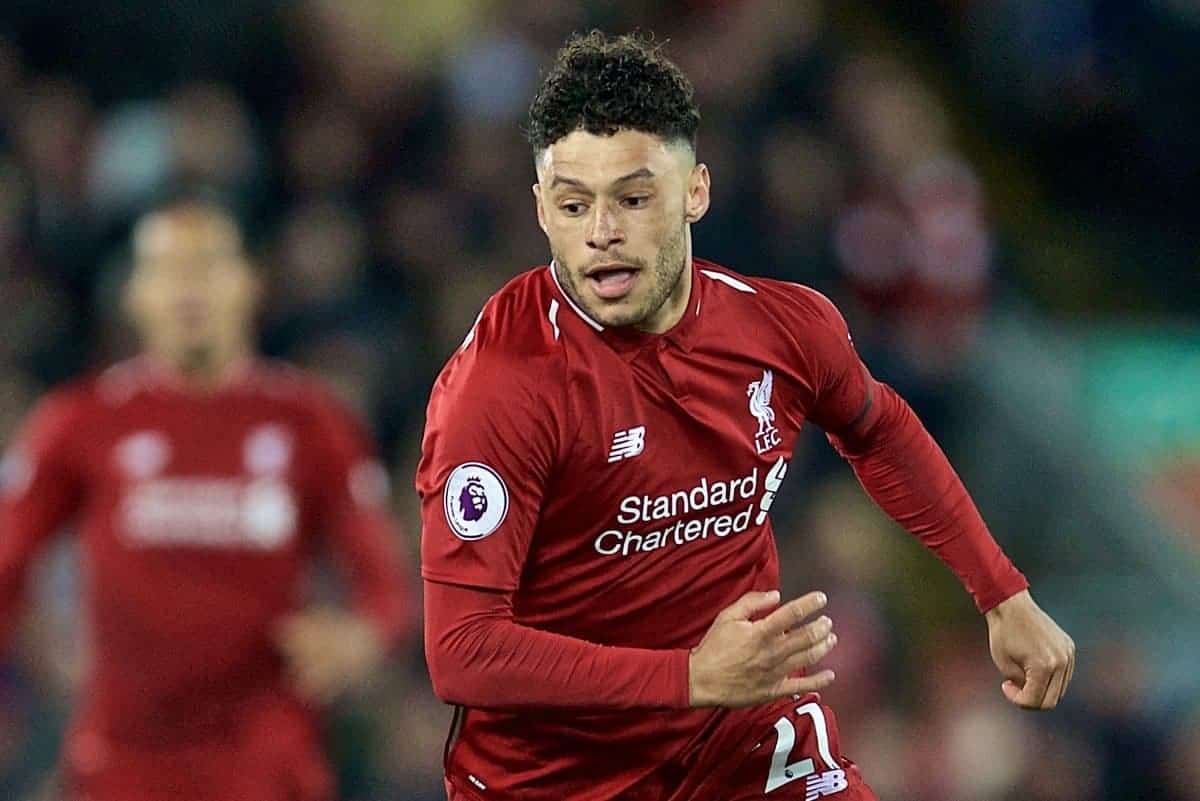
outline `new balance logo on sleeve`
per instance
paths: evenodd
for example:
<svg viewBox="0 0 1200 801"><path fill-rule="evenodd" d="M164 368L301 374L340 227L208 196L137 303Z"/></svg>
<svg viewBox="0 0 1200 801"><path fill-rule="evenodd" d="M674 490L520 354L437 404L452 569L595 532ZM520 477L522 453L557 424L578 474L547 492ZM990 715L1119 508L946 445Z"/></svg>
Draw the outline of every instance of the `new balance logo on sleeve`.
<svg viewBox="0 0 1200 801"><path fill-rule="evenodd" d="M645 426L639 426L626 430L618 431L614 436L608 458L609 464L625 459L635 457L643 452L644 448L646 431Z"/></svg>

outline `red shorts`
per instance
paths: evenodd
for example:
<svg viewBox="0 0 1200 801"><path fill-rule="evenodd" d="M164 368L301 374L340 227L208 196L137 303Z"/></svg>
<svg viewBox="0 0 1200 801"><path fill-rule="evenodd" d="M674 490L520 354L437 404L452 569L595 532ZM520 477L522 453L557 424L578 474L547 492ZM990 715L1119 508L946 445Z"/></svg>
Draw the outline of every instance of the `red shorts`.
<svg viewBox="0 0 1200 801"><path fill-rule="evenodd" d="M721 711L698 743L633 788L613 788L612 799L658 799L668 801L878 801L855 764L841 754L839 734L832 711L813 694L757 708ZM485 801L486 795L446 783L449 801Z"/></svg>
<svg viewBox="0 0 1200 801"><path fill-rule="evenodd" d="M76 728L68 737L63 762L64 798L73 801L333 801L336 793L334 778L321 749L318 733L311 722L285 708L269 708L252 714L240 731L225 740L161 748L134 747L115 742L88 728Z"/></svg>
<svg viewBox="0 0 1200 801"><path fill-rule="evenodd" d="M778 715L772 723L748 729L744 724L744 711L734 711L698 749L687 757L688 777L668 801L823 801L877 801L876 795L866 784L857 766L843 755L835 717L816 695L807 695L784 702L776 702L770 706ZM761 710L755 710L755 719L761 719Z"/></svg>

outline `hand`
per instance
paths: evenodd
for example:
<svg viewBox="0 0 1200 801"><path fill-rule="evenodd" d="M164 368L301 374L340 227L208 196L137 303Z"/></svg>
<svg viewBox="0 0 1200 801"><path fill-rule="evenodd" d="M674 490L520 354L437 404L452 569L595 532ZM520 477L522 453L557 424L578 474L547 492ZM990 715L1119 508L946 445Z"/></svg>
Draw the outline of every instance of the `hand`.
<svg viewBox="0 0 1200 801"><path fill-rule="evenodd" d="M803 620L826 605L824 593L814 592L780 606L779 591L747 593L719 613L699 645L692 650L689 661L690 702L692 707L735 707L755 705L781 697L815 691L828 686L834 679L834 672L827 670L813 676L793 677L793 673L812 665L825 656L837 642L830 619L824 616L806 624ZM776 607L770 615L752 622L752 616Z"/></svg>
<svg viewBox="0 0 1200 801"><path fill-rule="evenodd" d="M346 691L364 685L384 659L385 653L383 638L371 622L359 616L329 608L316 608L293 614L282 622L277 632L277 642L286 660L292 678L303 696L320 703L328 703Z"/></svg>
<svg viewBox="0 0 1200 801"><path fill-rule="evenodd" d="M990 648L993 660L1006 679L1001 686L1007 699L1015 705L1029 709L1053 709L1064 695L1073 675L1076 651L1074 642L1034 601L1027 590L1006 600L987 613Z"/></svg>

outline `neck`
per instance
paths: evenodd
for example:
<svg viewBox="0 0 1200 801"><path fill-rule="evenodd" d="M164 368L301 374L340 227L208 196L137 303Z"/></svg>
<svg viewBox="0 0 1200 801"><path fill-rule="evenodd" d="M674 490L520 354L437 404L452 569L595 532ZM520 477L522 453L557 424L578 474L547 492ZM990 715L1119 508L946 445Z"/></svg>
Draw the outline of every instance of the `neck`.
<svg viewBox="0 0 1200 801"><path fill-rule="evenodd" d="M227 348L214 347L206 350L192 350L169 354L150 354L158 361L187 389L199 392L210 392L218 389L243 367L250 357L250 349L246 343L239 343L235 346Z"/></svg>

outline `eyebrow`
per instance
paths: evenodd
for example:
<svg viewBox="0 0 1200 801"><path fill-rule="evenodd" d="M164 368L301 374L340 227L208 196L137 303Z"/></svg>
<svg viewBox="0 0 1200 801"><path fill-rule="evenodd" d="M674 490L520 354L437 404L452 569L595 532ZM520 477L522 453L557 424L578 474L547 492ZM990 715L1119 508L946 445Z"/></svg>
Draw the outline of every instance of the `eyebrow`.
<svg viewBox="0 0 1200 801"><path fill-rule="evenodd" d="M645 167L643 167L618 178L613 181L613 185L617 185L640 179L649 179L655 177L655 173ZM552 189L561 184L573 186L581 189L588 190L588 187L580 180L556 174L550 185Z"/></svg>

